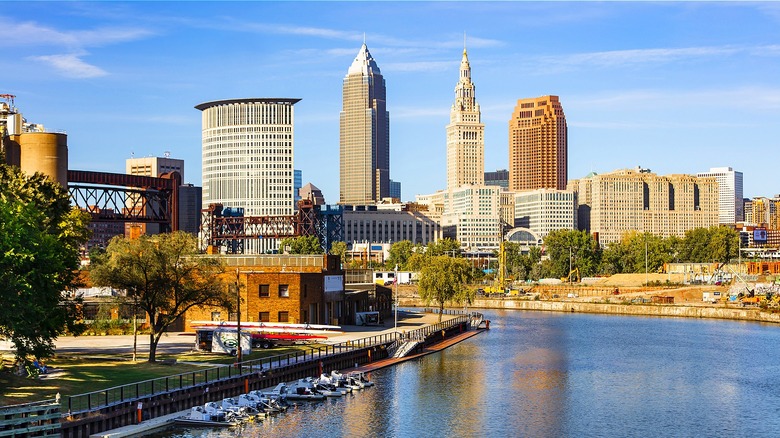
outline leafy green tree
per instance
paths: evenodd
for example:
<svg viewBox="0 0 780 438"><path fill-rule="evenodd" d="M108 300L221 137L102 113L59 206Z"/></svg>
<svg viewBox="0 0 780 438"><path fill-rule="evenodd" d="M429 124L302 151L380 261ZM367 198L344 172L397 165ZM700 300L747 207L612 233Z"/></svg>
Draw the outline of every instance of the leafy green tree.
<svg viewBox="0 0 780 438"><path fill-rule="evenodd" d="M738 256L739 241L739 237L737 232L726 227L719 226L715 226L710 228L700 228L689 230L685 233L685 236L680 245L679 256L681 261L696 263L726 262L729 260Z"/></svg>
<svg viewBox="0 0 780 438"><path fill-rule="evenodd" d="M315 236L298 236L293 238L288 238L282 239L279 249L281 253L296 254L323 254L323 250L320 244L319 239Z"/></svg>
<svg viewBox="0 0 780 438"><path fill-rule="evenodd" d="M67 190L42 174L26 175L17 167L0 164L0 272L0 295L2 302L0 309L0 336L9 339L13 344L16 357L27 362L28 356L49 357L54 353L54 340L67 330L77 334L85 327L79 323L78 301L68 298L66 291L76 285L78 268L80 263L79 248L89 237L88 224L89 216L71 207Z"/></svg>
<svg viewBox="0 0 780 438"><path fill-rule="evenodd" d="M426 254L431 257L443 255L456 256L460 256L461 253L460 248L460 243L456 240L445 238L443 239L429 242L426 248Z"/></svg>
<svg viewBox="0 0 780 438"><path fill-rule="evenodd" d="M470 301L470 291L466 286L472 281L472 266L465 258L454 258L446 256L432 256L428 264L421 269L418 288L420 297L427 302L436 302L439 306L439 321L441 321L441 312L444 308L446 302L453 302L460 303L466 300Z"/></svg>
<svg viewBox="0 0 780 438"><path fill-rule="evenodd" d="M386 268L390 270L394 269L397 265L399 270L407 270L407 263L414 251L414 244L408 239L393 243L391 246L388 259L386 263Z"/></svg>
<svg viewBox="0 0 780 438"><path fill-rule="evenodd" d="M599 268L598 269L598 273L606 275L612 275L626 272L625 267L627 259L628 249L626 245L621 241L618 242L611 242L603 249Z"/></svg>
<svg viewBox="0 0 780 438"><path fill-rule="evenodd" d="M347 244L342 241L334 241L331 246L330 254L339 256L342 264L346 263Z"/></svg>
<svg viewBox="0 0 780 438"><path fill-rule="evenodd" d="M566 277L571 269L578 268L581 276L589 276L596 273L599 265L601 253L598 243L586 231L566 230L553 230L545 237L544 242L550 262L546 264L548 271L544 274L556 277Z"/></svg>
<svg viewBox="0 0 780 438"><path fill-rule="evenodd" d="M137 239L128 239L120 235L111 240L105 253L90 262L90 276L94 284L126 290L128 299L148 314L150 330L149 362L155 362L157 345L165 329L194 306L209 305L232 308L235 296L229 292L220 275L224 270L220 258L197 255L197 239L184 231L152 236L144 235Z"/></svg>

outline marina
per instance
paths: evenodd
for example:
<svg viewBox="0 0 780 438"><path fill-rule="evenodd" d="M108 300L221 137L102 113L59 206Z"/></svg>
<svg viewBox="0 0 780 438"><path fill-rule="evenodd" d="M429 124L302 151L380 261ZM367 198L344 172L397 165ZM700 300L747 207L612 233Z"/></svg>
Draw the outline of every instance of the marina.
<svg viewBox="0 0 780 438"><path fill-rule="evenodd" d="M417 437L423 429L428 437L496 436L537 437L588 436L775 436L780 426L780 384L775 380L778 370L773 346L780 342L780 333L775 325L717 320L494 310L485 312L492 329L438 352L371 371L374 388L359 394L299 405L281 416L241 426L236 430L174 428L154 436L161 438L243 436L272 436L282 438L308 436L378 436Z"/></svg>
<svg viewBox="0 0 780 438"><path fill-rule="evenodd" d="M277 362L277 367L270 361L267 366L245 363L232 378L229 374L206 385L200 384L189 389L180 389L181 396L166 394L149 398L143 406L144 412L156 412L152 418L100 432L88 433L92 437L118 437L139 435L170 426L172 421L187 422L202 425L204 421L221 421L220 413L206 418L199 412L198 403L206 403L203 407L206 412L214 406L215 397L222 397L222 404L236 395L236 390L243 387L245 394L237 395L240 401L243 395L266 397L279 401L282 405L286 402L320 402L329 397L312 389L319 385L336 385L336 390L354 394L373 385L368 375L371 371L438 351L482 331L478 329L467 330L470 321L478 326L482 319L459 314L445 316L443 323L423 324L417 321L419 328L406 334L400 338L383 334L367 338L361 338L342 342L332 348L333 356L310 355L308 359L304 356ZM330 367L336 364L345 362L351 366L342 373ZM432 315L411 313L413 318L429 321ZM249 390L252 387L275 382L275 386L257 390ZM310 371L320 368L319 377L315 379ZM398 347L409 343L413 348L406 351ZM169 412L172 406L180 406L179 410ZM282 376L299 376L294 381ZM138 419L142 415L139 402ZM109 412L117 409L107 406ZM389 356L385 360L380 352ZM346 346L349 350L340 351Z"/></svg>

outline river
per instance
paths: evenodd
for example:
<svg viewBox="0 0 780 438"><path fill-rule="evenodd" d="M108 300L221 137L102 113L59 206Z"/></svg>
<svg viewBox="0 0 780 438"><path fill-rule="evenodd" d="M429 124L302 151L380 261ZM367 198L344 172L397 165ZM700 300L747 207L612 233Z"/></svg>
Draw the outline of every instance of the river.
<svg viewBox="0 0 780 438"><path fill-rule="evenodd" d="M766 437L780 434L780 363L777 352L780 341L780 326L734 321L516 311L484 311L492 329L437 353L371 373L376 386L342 398L303 405L263 423L247 424L236 430L170 430L158 437L253 436L290 437L472 437L476 436L497 437Z"/></svg>

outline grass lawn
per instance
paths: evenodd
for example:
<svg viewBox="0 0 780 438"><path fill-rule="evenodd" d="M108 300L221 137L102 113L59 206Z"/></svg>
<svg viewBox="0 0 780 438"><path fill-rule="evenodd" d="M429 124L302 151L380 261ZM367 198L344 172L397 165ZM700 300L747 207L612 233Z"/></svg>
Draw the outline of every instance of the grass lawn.
<svg viewBox="0 0 780 438"><path fill-rule="evenodd" d="M92 355L85 357L74 355L58 355L44 362L53 371L37 379L17 376L7 368L0 372L0 406L40 401L53 398L58 393L63 397L86 393L121 385L202 369L204 365L194 365L181 362L195 362L207 365L233 364L236 359L229 356L198 352L191 352L175 355L157 355L158 363L149 363L145 361L148 356L139 356L139 361L133 363L130 356L114 355ZM312 346L293 346L262 350L256 350L242 359L246 361L285 354L303 350L310 351ZM176 359L177 363L168 365L160 363L167 359ZM6 352L5 357L7 365L10 357Z"/></svg>

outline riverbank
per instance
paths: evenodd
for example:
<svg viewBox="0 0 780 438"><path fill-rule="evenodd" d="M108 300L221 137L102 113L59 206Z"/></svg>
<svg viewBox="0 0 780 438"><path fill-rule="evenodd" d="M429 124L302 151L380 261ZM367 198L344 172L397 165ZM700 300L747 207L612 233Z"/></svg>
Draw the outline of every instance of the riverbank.
<svg viewBox="0 0 780 438"><path fill-rule="evenodd" d="M669 317L704 318L749 321L756 322L780 324L780 313L763 312L758 308L747 308L721 304L707 306L701 305L680 305L646 304L603 303L557 300L523 300L507 298L503 299L477 299L468 308L473 309L494 309L548 311L553 312L606 314L646 316ZM426 305L424 301L418 298L408 297L402 297L399 304L404 307L422 307Z"/></svg>
<svg viewBox="0 0 780 438"><path fill-rule="evenodd" d="M373 361L351 368L344 371L353 371L370 372L437 352L480 333L486 329L477 329L446 335L442 329L442 338L425 347L419 352L400 358L390 358ZM137 424L133 424L97 433L91 434L89 438L113 438L141 436L170 427L172 420L186 415L191 411L187 409L143 421ZM399 320L398 327L418 326L420 328L438 323L438 315L412 312L404 312L406 325ZM377 331L394 330L396 328L388 329L380 326L368 332L359 330L349 331L338 338L342 341L346 338L353 339L360 339L368 335L375 335ZM442 315L442 320L445 321L457 317L452 315ZM262 390L269 391L273 388L267 387ZM410 323L409 318L418 320Z"/></svg>

